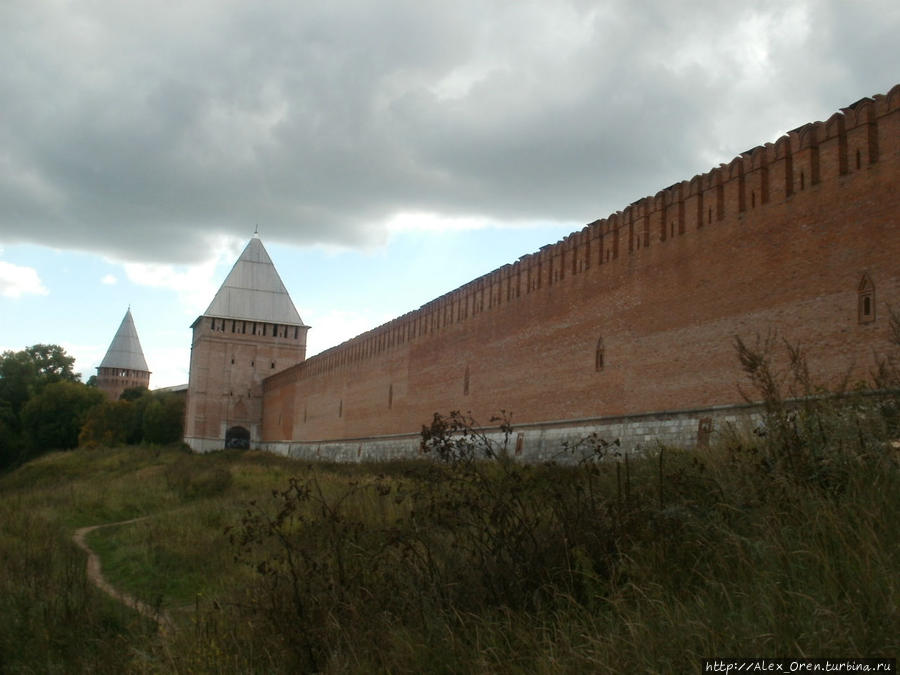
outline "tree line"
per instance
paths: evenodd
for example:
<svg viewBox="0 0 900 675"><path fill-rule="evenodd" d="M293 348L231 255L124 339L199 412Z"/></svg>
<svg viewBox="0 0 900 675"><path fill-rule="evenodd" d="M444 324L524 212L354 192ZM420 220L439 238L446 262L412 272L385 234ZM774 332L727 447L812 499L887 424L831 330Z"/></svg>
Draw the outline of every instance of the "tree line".
<svg viewBox="0 0 900 675"><path fill-rule="evenodd" d="M81 374L73 371L75 359L67 354L61 346L53 344L37 344L18 351L4 351L0 357L0 471L16 466L49 450L67 450L75 448L147 443L167 443L181 440L183 433L184 400L181 395L169 392L151 392L144 388L127 389L117 401L111 401L94 384L96 378L92 377L85 383L81 381Z"/></svg>

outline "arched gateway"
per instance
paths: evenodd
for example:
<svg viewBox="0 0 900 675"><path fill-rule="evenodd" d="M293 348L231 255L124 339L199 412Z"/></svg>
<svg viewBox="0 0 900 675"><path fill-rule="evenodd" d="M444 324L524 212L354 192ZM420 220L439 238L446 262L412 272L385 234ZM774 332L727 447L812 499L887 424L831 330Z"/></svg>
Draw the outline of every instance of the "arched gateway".
<svg viewBox="0 0 900 675"><path fill-rule="evenodd" d="M227 430L225 438L225 447L228 449L249 449L250 445L250 431L244 427L238 426L233 426Z"/></svg>

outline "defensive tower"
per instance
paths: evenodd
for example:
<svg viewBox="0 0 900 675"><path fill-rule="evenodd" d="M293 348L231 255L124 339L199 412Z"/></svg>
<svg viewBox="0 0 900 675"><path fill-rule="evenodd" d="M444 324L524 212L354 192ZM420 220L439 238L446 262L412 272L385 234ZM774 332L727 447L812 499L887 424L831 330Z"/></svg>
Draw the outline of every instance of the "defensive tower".
<svg viewBox="0 0 900 675"><path fill-rule="evenodd" d="M113 400L117 400L126 389L138 387L149 388L150 373L140 343L129 307L97 371L97 387Z"/></svg>
<svg viewBox="0 0 900 675"><path fill-rule="evenodd" d="M202 452L230 447L246 447L260 439L262 420L262 379L305 360L307 326L303 322L258 235L253 235L207 309L192 325L193 332L185 424L185 441L196 451Z"/></svg>

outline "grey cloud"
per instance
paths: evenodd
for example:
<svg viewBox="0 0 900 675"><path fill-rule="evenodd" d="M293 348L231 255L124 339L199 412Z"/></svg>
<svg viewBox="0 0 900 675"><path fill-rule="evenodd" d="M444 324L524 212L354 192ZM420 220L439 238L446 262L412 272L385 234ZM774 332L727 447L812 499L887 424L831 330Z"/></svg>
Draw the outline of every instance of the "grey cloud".
<svg viewBox="0 0 900 675"><path fill-rule="evenodd" d="M900 61L892 36L900 25L895 2L760 2L743 8L717 2L426 3L406 2L256 3L236 1L197 3L159 13L155 4L91 3L59 7L12 1L0 7L0 213L0 244L22 241L89 250L124 259L183 261L205 257L205 245L218 233L246 235L254 223L263 223L268 239L299 244L321 242L363 246L382 240L384 220L397 211L419 210L496 219L590 221L722 161L795 125L829 115L839 106L890 87Z"/></svg>

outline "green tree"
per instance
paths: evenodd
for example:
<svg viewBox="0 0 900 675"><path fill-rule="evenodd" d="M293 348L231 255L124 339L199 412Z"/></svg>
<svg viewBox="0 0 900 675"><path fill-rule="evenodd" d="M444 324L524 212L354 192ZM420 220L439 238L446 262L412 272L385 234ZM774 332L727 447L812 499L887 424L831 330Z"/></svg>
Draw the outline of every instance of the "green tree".
<svg viewBox="0 0 900 675"><path fill-rule="evenodd" d="M69 449L77 446L80 431L88 410L104 401L104 393L79 382L59 381L47 385L36 395L30 398L23 408L21 418L23 430L32 449L40 452L52 449Z"/></svg>
<svg viewBox="0 0 900 675"><path fill-rule="evenodd" d="M142 393L140 397L128 401L131 408L131 413L129 429L126 443L131 444L136 444L141 443L144 439L144 418L147 407L155 400L157 395L152 393L145 389L142 389Z"/></svg>
<svg viewBox="0 0 900 675"><path fill-rule="evenodd" d="M57 382L78 382L80 375L73 371L75 358L67 355L62 346L50 344L37 344L20 351L6 351L0 354L0 469L8 467L22 460L29 448L30 440L23 427L22 412L29 400L41 393L47 385Z"/></svg>
<svg viewBox="0 0 900 675"><path fill-rule="evenodd" d="M0 471L16 464L24 449L24 442L17 418L9 404L0 401Z"/></svg>
<svg viewBox="0 0 900 675"><path fill-rule="evenodd" d="M80 380L82 374L73 372L75 358L68 355L61 346L53 344L36 344L24 350L34 365L40 383L45 384L60 381L76 382Z"/></svg>
<svg viewBox="0 0 900 675"><path fill-rule="evenodd" d="M126 444L133 435L134 417L133 404L127 401L105 401L88 410L78 438L78 447L96 447L100 446L111 447Z"/></svg>
<svg viewBox="0 0 900 675"><path fill-rule="evenodd" d="M120 400L129 401L133 401L139 399L143 396L148 393L148 389L142 386L126 388L119 397Z"/></svg>
<svg viewBox="0 0 900 675"><path fill-rule="evenodd" d="M179 441L183 436L184 398L177 394L169 393L155 394L144 410L143 421L143 441L151 443L169 443Z"/></svg>

